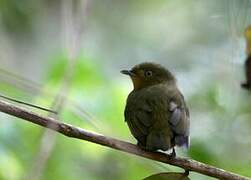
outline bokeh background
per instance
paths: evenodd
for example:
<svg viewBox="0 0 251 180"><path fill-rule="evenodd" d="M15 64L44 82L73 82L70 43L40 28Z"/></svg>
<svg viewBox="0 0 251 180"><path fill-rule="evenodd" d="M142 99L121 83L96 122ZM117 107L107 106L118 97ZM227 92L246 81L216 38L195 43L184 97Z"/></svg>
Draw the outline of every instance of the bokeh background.
<svg viewBox="0 0 251 180"><path fill-rule="evenodd" d="M191 148L187 151L180 148L178 155L187 157L247 176L251 177L251 94L239 87L244 78L243 66L245 59L245 42L243 35L244 28L251 23L251 0L186 0L108 0L104 1L94 0L21 0L0 0L0 94L49 108L59 111L59 120L109 136L136 143L124 122L123 113L126 97L133 87L129 79L118 72L122 69L127 69L140 62L151 61L162 64L176 75L179 86L185 97L189 107L191 116ZM91 143L67 138L27 122L0 113L0 179L8 180L31 179L69 179L108 180L112 179L125 180L141 179L156 173L173 171L182 172L182 169L148 160ZM205 180L213 178L191 172L191 179ZM33 108L32 110L44 115L55 116Z"/></svg>

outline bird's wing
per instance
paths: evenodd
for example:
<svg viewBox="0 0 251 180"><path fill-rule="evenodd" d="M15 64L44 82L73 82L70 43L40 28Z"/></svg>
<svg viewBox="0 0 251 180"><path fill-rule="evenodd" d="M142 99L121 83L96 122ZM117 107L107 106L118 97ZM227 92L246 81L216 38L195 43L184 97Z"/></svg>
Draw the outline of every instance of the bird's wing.
<svg viewBox="0 0 251 180"><path fill-rule="evenodd" d="M127 123L131 132L133 135L140 143L145 144L146 138L147 134L148 136L149 127L151 127L153 123L152 120L152 108L142 99L141 98L137 99L131 98L127 103L124 114L125 116L125 120Z"/></svg>
<svg viewBox="0 0 251 180"><path fill-rule="evenodd" d="M179 145L183 145L188 146L189 142L189 112L184 100L183 96L181 94L177 96L169 101L169 110L171 114L169 120L169 122L171 126L171 128L175 135L175 144Z"/></svg>

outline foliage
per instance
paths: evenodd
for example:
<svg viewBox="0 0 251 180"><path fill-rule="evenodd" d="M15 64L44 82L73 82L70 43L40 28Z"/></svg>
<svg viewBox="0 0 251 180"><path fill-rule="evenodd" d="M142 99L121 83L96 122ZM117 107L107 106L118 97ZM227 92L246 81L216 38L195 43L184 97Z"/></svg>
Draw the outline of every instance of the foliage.
<svg viewBox="0 0 251 180"><path fill-rule="evenodd" d="M189 105L191 116L191 146L187 153L183 148L177 151L179 156L187 156L212 165L247 176L251 177L251 151L250 94L239 87L243 78L242 65L245 58L244 42L241 31L250 21L249 1L199 1L161 1L120 1L110 0L105 2L101 1L93 1L90 7L90 13L87 17L82 39L78 39L80 52L75 58L77 62L74 68L66 103L60 116L62 121L114 137L120 138L131 142L135 142L124 122L123 113L126 98L132 87L130 80L119 73L120 69L129 68L139 62L150 60L164 65L174 73ZM34 1L26 0L22 3L16 0L0 0L0 64L3 69L36 82L16 78L0 69L0 93L25 101L50 108L55 96L59 92L64 76L71 61L70 55L71 49L63 48L60 42L67 38L63 35L67 28L59 25L62 20L60 9L63 2L54 3L47 1ZM180 169L126 154L86 142L74 140L58 135L56 139L56 143L42 175L42 179L86 179L90 180L109 179L129 180L142 179L152 174L167 172L180 171ZM1 113L0 118L0 179L15 180L27 177L32 166L37 163L34 159L38 153L41 140L44 134L44 129L31 124L18 121L11 117ZM189 179L209 179L211 178L190 172ZM32 109L38 113L47 113ZM239 20L237 24L235 19Z"/></svg>

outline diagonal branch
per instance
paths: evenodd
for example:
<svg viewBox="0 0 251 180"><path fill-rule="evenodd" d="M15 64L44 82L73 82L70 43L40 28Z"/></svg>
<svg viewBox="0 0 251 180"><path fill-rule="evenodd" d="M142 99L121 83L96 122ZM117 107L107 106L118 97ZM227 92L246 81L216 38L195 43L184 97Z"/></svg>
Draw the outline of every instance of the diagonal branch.
<svg viewBox="0 0 251 180"><path fill-rule="evenodd" d="M178 158L180 157L173 158L163 153L145 151L141 149L137 146L130 143L126 142L99 134L95 133L64 123L58 121L52 118L46 117L41 116L32 112L11 104L7 103L3 101L0 101L0 111L33 123L53 130L58 132L66 136L73 138L80 139L105 146L125 152L143 157L168 164L180 167L186 170L197 172L205 175L221 179L234 180L251 180L250 178L241 176L209 165L191 159L185 158Z"/></svg>

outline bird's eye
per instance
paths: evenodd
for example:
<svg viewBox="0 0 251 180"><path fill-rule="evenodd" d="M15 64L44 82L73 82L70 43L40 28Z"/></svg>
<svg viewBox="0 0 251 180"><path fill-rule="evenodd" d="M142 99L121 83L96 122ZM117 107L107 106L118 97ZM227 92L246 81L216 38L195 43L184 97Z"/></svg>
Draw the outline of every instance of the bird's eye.
<svg viewBox="0 0 251 180"><path fill-rule="evenodd" d="M146 71L145 74L146 77L151 77L152 75L152 71Z"/></svg>

